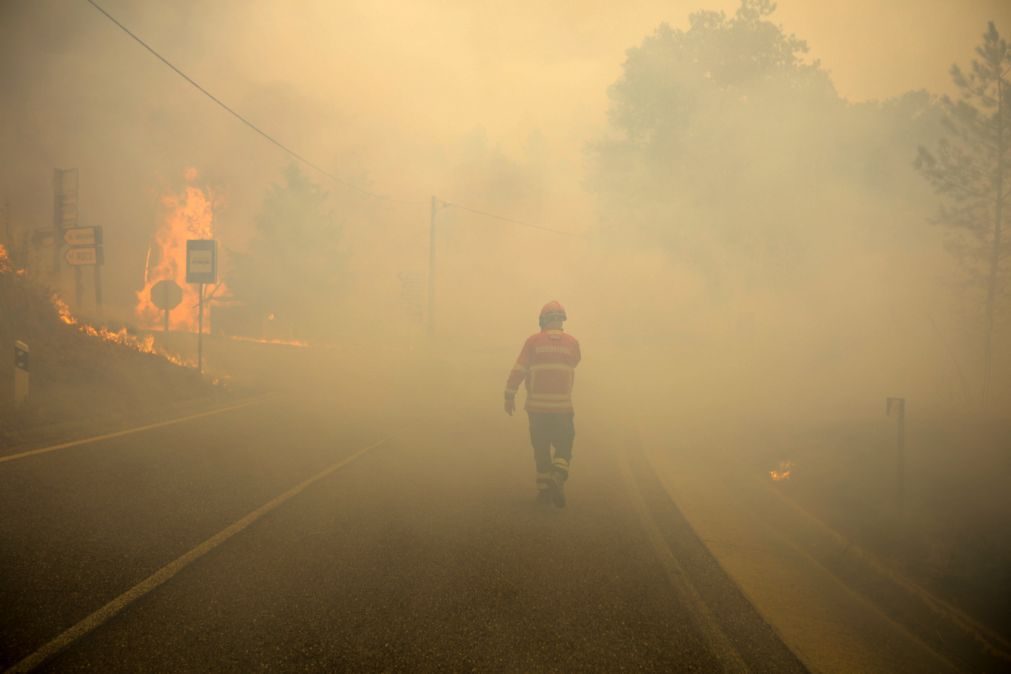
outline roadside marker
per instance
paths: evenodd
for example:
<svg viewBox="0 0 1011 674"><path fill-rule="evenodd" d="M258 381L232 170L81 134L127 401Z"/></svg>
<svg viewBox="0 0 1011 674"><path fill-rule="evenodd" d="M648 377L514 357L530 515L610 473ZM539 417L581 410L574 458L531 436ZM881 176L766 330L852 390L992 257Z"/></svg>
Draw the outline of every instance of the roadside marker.
<svg viewBox="0 0 1011 674"><path fill-rule="evenodd" d="M16 340L14 350L15 355L14 364L14 401L16 406L23 405L27 400L29 396L30 372L29 358L30 350L28 345L20 340Z"/></svg>

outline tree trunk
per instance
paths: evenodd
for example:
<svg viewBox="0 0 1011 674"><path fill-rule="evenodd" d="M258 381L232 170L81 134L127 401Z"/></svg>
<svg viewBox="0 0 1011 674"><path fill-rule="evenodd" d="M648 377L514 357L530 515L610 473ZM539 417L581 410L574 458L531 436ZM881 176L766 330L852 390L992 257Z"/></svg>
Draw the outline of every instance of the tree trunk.
<svg viewBox="0 0 1011 674"><path fill-rule="evenodd" d="M1002 222L1003 218L1005 146L1004 141L1003 82L1003 78L999 76L997 84L996 148L997 158L995 181L995 197L994 230L991 245L987 292L984 363L984 376L982 398L984 408L988 404L992 370L992 348L995 306L1000 265L1000 254L1002 242Z"/></svg>

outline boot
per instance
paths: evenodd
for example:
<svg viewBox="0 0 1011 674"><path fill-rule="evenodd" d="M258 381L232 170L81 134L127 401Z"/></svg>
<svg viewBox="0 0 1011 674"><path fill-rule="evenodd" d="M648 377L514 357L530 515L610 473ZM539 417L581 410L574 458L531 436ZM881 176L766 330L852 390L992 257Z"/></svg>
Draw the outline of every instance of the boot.
<svg viewBox="0 0 1011 674"><path fill-rule="evenodd" d="M554 505L559 508L565 507L566 503L566 499L564 491L564 485L567 480L569 465L567 459L555 458L553 462L551 477L552 477L552 484L551 495Z"/></svg>
<svg viewBox="0 0 1011 674"><path fill-rule="evenodd" d="M546 505L553 502L552 494L553 484L553 477L551 472L537 473L537 490L538 488L537 501L538 504Z"/></svg>

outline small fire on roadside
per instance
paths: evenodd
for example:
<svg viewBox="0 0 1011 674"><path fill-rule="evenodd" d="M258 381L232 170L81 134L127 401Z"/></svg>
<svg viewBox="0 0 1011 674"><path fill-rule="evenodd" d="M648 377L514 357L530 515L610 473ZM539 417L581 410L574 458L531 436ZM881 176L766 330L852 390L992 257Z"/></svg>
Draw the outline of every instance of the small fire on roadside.
<svg viewBox="0 0 1011 674"><path fill-rule="evenodd" d="M51 294L50 300L61 322L74 327L84 334L143 353L147 353L158 356L176 365L188 367L192 367L194 363L188 362L171 353L165 351L157 346L153 336L147 335L143 337L129 334L125 327L117 331L113 331L104 326L96 327L89 324L80 322L72 313L68 305L57 294ZM6 248L0 243L0 274L5 274L13 272L19 276L24 276L24 270L14 269L10 262Z"/></svg>
<svg viewBox="0 0 1011 674"><path fill-rule="evenodd" d="M113 331L104 326L96 327L89 324L80 322L72 313L69 307L59 296L55 294L51 296L51 301L61 321L66 324L75 327L81 332L87 335L140 352L158 356L176 365L184 367L195 367L195 362L185 360L158 347L155 342L154 336L149 334L142 337L128 333L125 327L117 331Z"/></svg>
<svg viewBox="0 0 1011 674"><path fill-rule="evenodd" d="M785 460L779 462L778 469L769 471L769 475L773 481L783 481L787 480L791 477L793 468L796 466L792 461Z"/></svg>
<svg viewBox="0 0 1011 674"><path fill-rule="evenodd" d="M12 263L7 250L3 244L0 244L0 273L4 274L13 272L17 277L24 277L28 274L25 269L15 268Z"/></svg>
<svg viewBox="0 0 1011 674"><path fill-rule="evenodd" d="M299 348L309 348L311 345L307 342L299 340L291 340L268 338L257 338L234 335L229 338L234 341L247 342L259 344L289 346Z"/></svg>

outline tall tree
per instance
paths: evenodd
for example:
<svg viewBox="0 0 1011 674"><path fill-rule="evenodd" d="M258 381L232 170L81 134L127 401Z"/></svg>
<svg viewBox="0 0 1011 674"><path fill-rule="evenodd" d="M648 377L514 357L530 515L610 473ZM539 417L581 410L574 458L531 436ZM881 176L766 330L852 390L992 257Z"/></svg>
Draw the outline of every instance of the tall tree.
<svg viewBox="0 0 1011 674"><path fill-rule="evenodd" d="M263 315L272 315L299 337L317 337L325 335L335 325L334 305L344 283L343 255L340 250L341 227L328 205L329 195L306 176L295 164L285 168L283 183L272 185L265 196L262 209L255 222L256 233L246 253L233 252L234 270L228 282L236 298Z"/></svg>
<svg viewBox="0 0 1011 674"><path fill-rule="evenodd" d="M950 248L960 259L973 282L985 288L983 402L987 400L991 384L995 319L1006 285L1011 244L1004 232L1004 212L1011 185L1008 157L1011 135L1011 93L1006 80L1011 67L1011 52L1005 39L1001 38L994 23L990 22L967 73L954 64L951 70L952 79L958 90L957 101L945 96L941 102L945 113L944 124L946 133L933 150L920 146L915 165L932 185L942 201L935 222L950 229Z"/></svg>
<svg viewBox="0 0 1011 674"><path fill-rule="evenodd" d="M735 206L775 191L796 176L810 176L822 163L829 136L822 130L842 105L829 79L817 63L805 62L806 44L771 21L776 6L767 0L743 0L735 13L704 11L693 13L685 30L664 23L638 46L628 50L621 77L609 88L609 133L591 147L595 161L591 184L604 200L604 211L615 215L606 226L623 241L639 241L674 251L686 251L685 240L703 230L720 246L774 245L791 236L782 213L743 216ZM687 213L705 213L705 217L686 218Z"/></svg>
<svg viewBox="0 0 1011 674"><path fill-rule="evenodd" d="M685 29L664 24L627 53L621 76L609 89L609 129L603 138L591 146L593 162L590 184L601 200L602 228L618 243L661 248L717 285L741 278L772 284L803 282L802 274L818 271L821 256L835 255L832 239L873 229L881 211L907 208L910 182L927 192L910 165L909 155L934 127L933 103L927 94L913 93L882 103L851 104L838 95L826 70L807 57L807 44L775 23L775 5L767 0L742 0L734 13L703 11L692 14Z"/></svg>

